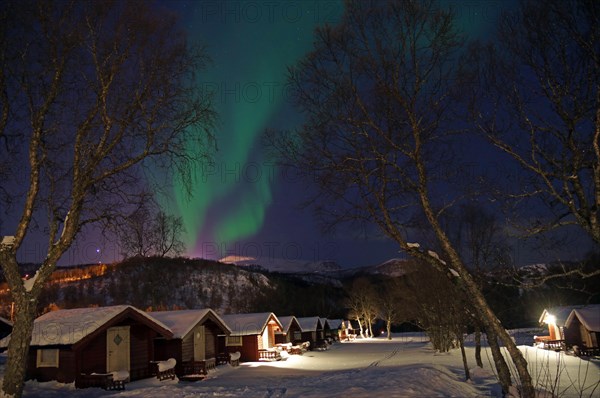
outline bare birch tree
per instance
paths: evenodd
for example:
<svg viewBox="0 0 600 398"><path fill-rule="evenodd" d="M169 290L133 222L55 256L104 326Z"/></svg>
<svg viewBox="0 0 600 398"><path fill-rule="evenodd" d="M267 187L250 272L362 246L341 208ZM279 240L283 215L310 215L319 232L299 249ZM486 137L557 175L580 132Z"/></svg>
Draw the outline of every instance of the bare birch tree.
<svg viewBox="0 0 600 398"><path fill-rule="evenodd" d="M146 200L143 204L135 208L129 215L119 218L119 222L111 224L110 228L115 230L116 240L124 256L129 257L135 256L142 257L154 256L162 257L181 254L185 248L182 239L184 227L181 217L167 214L156 206L150 200Z"/></svg>
<svg viewBox="0 0 600 398"><path fill-rule="evenodd" d="M4 1L0 7L2 19L0 34L0 139L0 158L4 166L9 168L13 178L0 181L1 188L12 199L11 212L18 215L14 225L9 220L2 225L14 239L0 247L0 263L9 285L16 312L2 388L4 396L21 396L23 388L28 353L39 294L59 260L84 226L116 217L129 200L147 187L141 171L143 167L163 170L189 182L190 172L205 155L199 151L189 151L188 147L205 148L213 115L209 100L196 86L195 73L201 70L206 60L203 50L189 45L175 15L144 1L74 1L54 2L32 1ZM30 243L32 232L37 225L44 232L46 253L34 277L24 282L19 272L18 253Z"/></svg>
<svg viewBox="0 0 600 398"><path fill-rule="evenodd" d="M597 247L600 242L600 3L592 0L553 0L544 2L523 1L517 10L505 13L499 24L498 37L494 44L474 46L465 66L465 78L469 80L475 92L472 109L477 126L494 145L514 161L518 181L507 194L516 208L514 223L520 227L525 236L545 236L569 228L573 231L584 231ZM575 269L569 271L585 277L600 273L600 269L590 270Z"/></svg>
<svg viewBox="0 0 600 398"><path fill-rule="evenodd" d="M456 55L462 44L460 36L454 28L452 13L439 8L434 1L371 2L365 1L349 1L341 23L335 27L327 26L316 31L315 49L290 71L290 81L295 90L295 100L307 119L303 127L287 138L270 134L270 143L282 156L288 165L295 166L317 183L320 197L317 201L317 209L325 222L362 221L375 224L406 253L429 263L455 281L471 302L486 329L494 331L506 347L517 370L524 397L533 398L534 392L526 360L487 303L461 257L444 230L440 218L443 211L461 198L444 176L457 132L453 118ZM438 253L411 241L410 220L418 213L423 215L440 248ZM511 383L510 379L501 381L503 389L507 393Z"/></svg>

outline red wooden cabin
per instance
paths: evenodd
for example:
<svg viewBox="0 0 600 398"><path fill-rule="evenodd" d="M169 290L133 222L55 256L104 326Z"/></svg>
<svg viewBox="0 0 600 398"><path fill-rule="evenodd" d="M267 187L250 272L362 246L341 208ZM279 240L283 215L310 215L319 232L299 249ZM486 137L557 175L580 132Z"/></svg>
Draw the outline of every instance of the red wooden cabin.
<svg viewBox="0 0 600 398"><path fill-rule="evenodd" d="M38 317L35 321L29 353L26 378L41 381L54 380L65 383L71 383L84 374L120 372L127 372L129 381L151 376L150 362L154 360L154 339L158 337L171 338L173 334L167 327L144 312L128 305L105 307L83 308L53 311ZM9 336L0 341L0 346L7 347Z"/></svg>
<svg viewBox="0 0 600 398"><path fill-rule="evenodd" d="M172 358L177 359L176 372L178 376L184 375L184 365L190 362L215 361L219 352L218 341L218 335L228 336L231 332L229 328L217 313L211 309L195 309L191 310L150 312L149 314L170 328L173 332L173 339L165 339L161 338L155 340L155 352L157 360L165 360Z"/></svg>
<svg viewBox="0 0 600 398"><path fill-rule="evenodd" d="M240 361L244 362L253 361L258 361L265 358L265 352L273 349L275 342L275 335L276 331L280 331L284 328L274 313L265 313L233 314L220 316L232 331L230 336L223 336L220 340L221 347L226 351L230 353L238 351L241 353Z"/></svg>

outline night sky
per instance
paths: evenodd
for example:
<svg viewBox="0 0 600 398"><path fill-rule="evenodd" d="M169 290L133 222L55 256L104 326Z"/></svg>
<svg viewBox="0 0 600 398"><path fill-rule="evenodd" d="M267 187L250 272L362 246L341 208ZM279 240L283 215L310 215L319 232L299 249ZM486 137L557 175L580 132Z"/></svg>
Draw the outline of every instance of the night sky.
<svg viewBox="0 0 600 398"><path fill-rule="evenodd" d="M310 210L300 208L311 188L297 179L292 171L276 167L267 156L261 142L261 134L267 129L287 130L297 127L303 118L292 106L289 92L286 88L286 69L312 49L314 27L327 23L334 24L340 19L343 9L343 1L218 1L164 1L160 4L181 14L191 42L203 44L212 61L200 75L200 86L213 92L215 108L220 117L215 133L217 139L213 165L198 169L192 199L186 197L181 186L174 186L170 195L156 198L167 212L182 217L186 230L185 240L188 256L218 259L228 255L252 256L264 261L278 259L314 261L333 260L346 267L376 264L402 255L395 244L373 231L354 231L343 225L331 234L322 234ZM501 10L514 7L515 2L490 0L486 1L441 1L442 7L451 6L456 11L458 27L468 38L486 41L492 37L496 20ZM97 231L84 231L77 244L62 260L62 264L120 260L119 249L101 237ZM21 261L34 261L34 249L21 255ZM539 260L520 252L521 263Z"/></svg>
<svg viewBox="0 0 600 398"><path fill-rule="evenodd" d="M204 43L213 62L202 76L202 85L215 93L214 103L221 119L216 133L218 150L215 155L215 165L202 170L191 200L184 197L182 189L175 187L174 201L163 200L164 206L183 217L187 232L186 241L189 256L219 258L231 254L258 257L264 261L271 258L300 259L309 261L334 260L345 266L368 265L399 256L396 246L373 233L362 234L346 230L343 225L333 234L322 234L313 219L310 209L301 209L300 204L306 197L307 187L295 178L293 171L275 167L266 157L259 138L266 128L293 129L302 121L301 117L291 105L290 95L285 86L286 68L312 49L314 28L325 23L334 24L340 19L343 9L342 1L310 1L180 1L163 3L183 14L191 39ZM456 8L459 27L468 36L486 41L493 31L495 20L501 9L508 4L503 1L455 1L442 3Z"/></svg>

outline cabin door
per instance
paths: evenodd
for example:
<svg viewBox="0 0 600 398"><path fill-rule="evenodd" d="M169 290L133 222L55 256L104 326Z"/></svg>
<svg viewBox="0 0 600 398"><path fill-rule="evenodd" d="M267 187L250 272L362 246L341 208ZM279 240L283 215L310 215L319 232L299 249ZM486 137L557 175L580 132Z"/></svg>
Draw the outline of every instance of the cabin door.
<svg viewBox="0 0 600 398"><path fill-rule="evenodd" d="M261 336L262 340L262 348L265 349L270 348L271 346L269 336L270 327L267 325L264 330Z"/></svg>
<svg viewBox="0 0 600 398"><path fill-rule="evenodd" d="M206 342L205 331L205 326L200 326L195 329L194 335L194 360L200 361L205 359L205 346Z"/></svg>
<svg viewBox="0 0 600 398"><path fill-rule="evenodd" d="M107 372L119 371L123 370L130 371L130 326L121 326L119 327L112 327L107 330Z"/></svg>
<svg viewBox="0 0 600 398"><path fill-rule="evenodd" d="M583 344L587 347L593 347L591 339L591 336L587 331L583 324L580 324L579 327L581 340Z"/></svg>

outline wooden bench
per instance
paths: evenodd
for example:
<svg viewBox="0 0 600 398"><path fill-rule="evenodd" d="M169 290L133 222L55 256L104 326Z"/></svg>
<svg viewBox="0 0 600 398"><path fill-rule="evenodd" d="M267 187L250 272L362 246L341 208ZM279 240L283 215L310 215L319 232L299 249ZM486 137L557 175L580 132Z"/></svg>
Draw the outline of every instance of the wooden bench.
<svg viewBox="0 0 600 398"><path fill-rule="evenodd" d="M89 387L101 388L105 390L124 390L125 386L126 380L123 379L115 380L112 373L93 373L91 374L81 374L76 378L75 383L75 388L91 388Z"/></svg>
<svg viewBox="0 0 600 398"><path fill-rule="evenodd" d="M566 349L565 348L565 341L563 340L548 340L544 342L544 348L546 349L558 351Z"/></svg>
<svg viewBox="0 0 600 398"><path fill-rule="evenodd" d="M231 366L236 367L234 366L239 366L241 354L238 350L237 352L231 353L229 355L229 362Z"/></svg>
<svg viewBox="0 0 600 398"><path fill-rule="evenodd" d="M277 361L282 359L280 352L276 350L272 350L260 349L259 352L259 360L268 361Z"/></svg>
<svg viewBox="0 0 600 398"><path fill-rule="evenodd" d="M216 358L211 358L201 361L188 361L182 362L182 375L178 377L181 380L200 379L200 376L206 376L210 370L216 370Z"/></svg>
<svg viewBox="0 0 600 398"><path fill-rule="evenodd" d="M329 346L329 344L324 340L318 340L315 344L313 348L313 350L319 351L323 351L328 350Z"/></svg>
<svg viewBox="0 0 600 398"><path fill-rule="evenodd" d="M176 376L175 371L176 361L173 357L165 361L152 361L150 365L153 365L153 370L152 374L157 377L157 379L162 381L169 379L174 380Z"/></svg>
<svg viewBox="0 0 600 398"><path fill-rule="evenodd" d="M591 357L594 356L600 356L600 347L589 347L583 346L581 347L577 346L573 346L574 354L577 356Z"/></svg>
<svg viewBox="0 0 600 398"><path fill-rule="evenodd" d="M217 354L216 361L218 366L219 365L224 365L230 363L230 354L226 352L222 352L222 353Z"/></svg>
<svg viewBox="0 0 600 398"><path fill-rule="evenodd" d="M238 350L238 352L230 353L220 353L218 354L216 359L217 365L222 365L229 364L232 366L239 366L239 360L241 355Z"/></svg>

